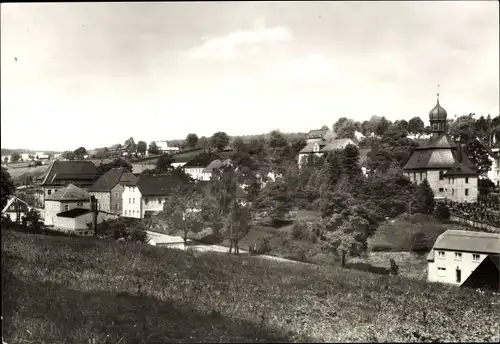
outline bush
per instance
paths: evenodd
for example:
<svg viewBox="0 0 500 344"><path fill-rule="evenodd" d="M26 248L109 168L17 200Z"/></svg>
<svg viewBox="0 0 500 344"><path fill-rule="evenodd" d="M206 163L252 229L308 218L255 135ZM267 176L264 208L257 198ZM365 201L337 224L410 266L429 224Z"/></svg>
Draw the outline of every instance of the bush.
<svg viewBox="0 0 500 344"><path fill-rule="evenodd" d="M301 219L299 219L294 222L291 233L292 239L298 240L303 239L307 237L307 224Z"/></svg>
<svg viewBox="0 0 500 344"><path fill-rule="evenodd" d="M266 237L262 237L257 240L255 253L260 254L265 254L270 252L271 251L270 236L264 236Z"/></svg>
<svg viewBox="0 0 500 344"><path fill-rule="evenodd" d="M422 232L418 232L412 235L410 246L410 251L416 253L420 254L426 252L430 250L430 245L429 240L426 235Z"/></svg>
<svg viewBox="0 0 500 344"><path fill-rule="evenodd" d="M396 275L400 274L399 273L399 268L397 264L393 258L391 258L390 261L390 270L391 274Z"/></svg>
<svg viewBox="0 0 500 344"><path fill-rule="evenodd" d="M436 207L434 211L434 215L436 219L441 220L439 221L448 220L450 217L450 212L449 207L442 203L439 203Z"/></svg>

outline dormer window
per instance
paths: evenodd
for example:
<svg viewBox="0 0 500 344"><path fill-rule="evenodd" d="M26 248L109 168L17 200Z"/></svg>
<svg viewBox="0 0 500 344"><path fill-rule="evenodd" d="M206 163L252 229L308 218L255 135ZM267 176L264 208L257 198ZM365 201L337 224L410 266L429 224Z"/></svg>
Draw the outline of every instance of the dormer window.
<svg viewBox="0 0 500 344"><path fill-rule="evenodd" d="M318 143L316 143L313 148L314 153L315 152L319 152L320 148Z"/></svg>

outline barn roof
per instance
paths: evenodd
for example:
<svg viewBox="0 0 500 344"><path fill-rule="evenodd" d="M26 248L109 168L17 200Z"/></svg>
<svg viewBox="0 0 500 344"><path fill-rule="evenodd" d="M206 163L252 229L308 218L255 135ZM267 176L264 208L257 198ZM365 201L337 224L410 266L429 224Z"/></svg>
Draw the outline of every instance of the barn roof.
<svg viewBox="0 0 500 344"><path fill-rule="evenodd" d="M496 233L492 233L458 230L447 230L438 237L432 249L427 258L429 260L434 260L434 250L447 250L473 252L491 254L500 254L500 234Z"/></svg>

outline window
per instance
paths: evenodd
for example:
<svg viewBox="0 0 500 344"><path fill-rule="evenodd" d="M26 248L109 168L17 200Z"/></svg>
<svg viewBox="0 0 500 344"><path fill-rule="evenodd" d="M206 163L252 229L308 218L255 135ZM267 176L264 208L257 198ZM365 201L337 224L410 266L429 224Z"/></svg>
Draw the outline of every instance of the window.
<svg viewBox="0 0 500 344"><path fill-rule="evenodd" d="M438 258L443 259L445 258L445 252L443 251L438 251Z"/></svg>
<svg viewBox="0 0 500 344"><path fill-rule="evenodd" d="M423 181L423 174L424 173L420 172L420 181Z"/></svg>
<svg viewBox="0 0 500 344"><path fill-rule="evenodd" d="M52 191L53 190L49 189L48 190L47 194L50 195L51 195Z"/></svg>
<svg viewBox="0 0 500 344"><path fill-rule="evenodd" d="M456 273L456 281L457 283L461 283L461 271L457 266Z"/></svg>
<svg viewBox="0 0 500 344"><path fill-rule="evenodd" d="M439 188L439 192L444 192L444 189L443 188Z"/></svg>
<svg viewBox="0 0 500 344"><path fill-rule="evenodd" d="M473 261L479 261L480 259L480 255L478 254L473 254Z"/></svg>
<svg viewBox="0 0 500 344"><path fill-rule="evenodd" d="M158 204L162 204L162 199L160 198L158 198Z"/></svg>
<svg viewBox="0 0 500 344"><path fill-rule="evenodd" d="M469 182L469 178L467 177L465 177L465 183L468 184Z"/></svg>
<svg viewBox="0 0 500 344"><path fill-rule="evenodd" d="M465 189L465 196L468 196L469 194L469 189Z"/></svg>
<svg viewBox="0 0 500 344"><path fill-rule="evenodd" d="M413 181L417 182L416 181L417 179L416 176L416 172L414 172L413 175Z"/></svg>
<svg viewBox="0 0 500 344"><path fill-rule="evenodd" d="M454 194L454 189L452 189L452 197Z"/></svg>
<svg viewBox="0 0 500 344"><path fill-rule="evenodd" d="M438 277L445 277L446 273L446 268L442 267L438 267L437 269L437 273Z"/></svg>
<svg viewBox="0 0 500 344"><path fill-rule="evenodd" d="M115 209L118 210L118 204L115 204Z"/></svg>
<svg viewBox="0 0 500 344"><path fill-rule="evenodd" d="M118 197L118 192L115 192L115 197Z"/></svg>
<svg viewBox="0 0 500 344"><path fill-rule="evenodd" d="M444 175L443 171L440 171L439 174L439 180L443 180L444 179Z"/></svg>
<svg viewBox="0 0 500 344"><path fill-rule="evenodd" d="M129 198L129 204L131 204L131 198Z"/></svg>
<svg viewBox="0 0 500 344"><path fill-rule="evenodd" d="M133 204L135 204L135 198L133 198L132 201Z"/></svg>
<svg viewBox="0 0 500 344"><path fill-rule="evenodd" d="M64 210L67 211L69 210L69 205L67 204L65 205L64 206Z"/></svg>
<svg viewBox="0 0 500 344"><path fill-rule="evenodd" d="M456 252L455 253L455 260L461 260L462 258L462 253Z"/></svg>
<svg viewBox="0 0 500 344"><path fill-rule="evenodd" d="M149 201L147 198L144 198L144 201L147 206Z"/></svg>

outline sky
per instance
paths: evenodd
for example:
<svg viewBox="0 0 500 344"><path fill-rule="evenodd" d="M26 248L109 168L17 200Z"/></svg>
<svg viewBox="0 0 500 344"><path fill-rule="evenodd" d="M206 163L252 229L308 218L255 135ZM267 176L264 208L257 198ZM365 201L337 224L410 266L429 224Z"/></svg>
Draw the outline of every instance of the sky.
<svg viewBox="0 0 500 344"><path fill-rule="evenodd" d="M434 105L439 83L440 103L451 116L472 113L497 116L499 112L499 1L466 1L310 2L197 2L145 3L1 3L1 147L43 150L73 150L79 147L94 148L120 143L132 136L137 141L184 139L188 133L196 133L200 138L221 130L231 135L262 134L278 128L281 132L305 132L326 125L331 127L340 116L362 121L375 115L394 120L420 116L425 122Z"/></svg>

